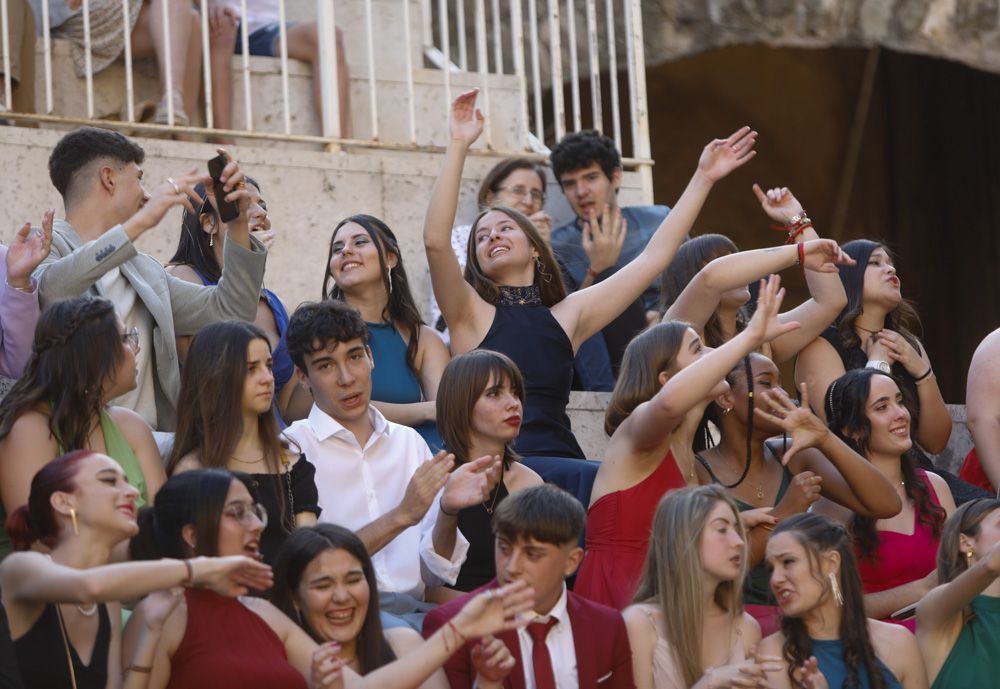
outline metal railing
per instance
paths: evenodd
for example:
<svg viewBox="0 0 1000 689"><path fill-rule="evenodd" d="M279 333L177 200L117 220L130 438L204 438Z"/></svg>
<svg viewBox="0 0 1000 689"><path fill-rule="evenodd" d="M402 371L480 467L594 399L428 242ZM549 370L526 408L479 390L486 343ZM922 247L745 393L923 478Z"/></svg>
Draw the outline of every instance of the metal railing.
<svg viewBox="0 0 1000 689"><path fill-rule="evenodd" d="M233 93L233 102L242 101L243 128L219 129L213 117L214 94L208 14L210 0L199 0L203 78L204 126L179 124L172 97L165 98L165 124L137 121L135 76L129 0L121 0L124 76L121 122L100 119L101 126L123 127L137 132L196 135L210 133L223 136L386 148L429 150L439 148L442 141L417 141L417 75L422 85L439 78L444 97L436 96L445 109L452 99L454 74L467 72L482 90L481 105L491 123L494 106L502 106L496 117L510 116L510 98L499 104L495 84L516 92L518 130L515 145L498 146L492 126L484 134L485 149L497 154L540 153L566 133L586 126L609 132L625 157L627 167L637 167L651 180L649 135L640 0L566 0L562 12L559 0L525 0L497 0L380 0L377 20L372 0L338 0L337 8L362 9L363 31L354 26L350 36L362 43L364 75L353 73L354 80L367 82L368 137L344 138L338 114L341 89L337 64L334 0L314 0L318 34L322 111L319 132L293 131L289 91L289 61L285 27L286 1L279 2L280 40L276 60L280 67L282 115L278 132L255 127L253 71L247 23L242 21L239 35L242 100ZM90 13L97 0L82 0L85 117L55 112L53 93L53 31L48 4L43 0L41 21L44 102L39 113L5 113L13 120L68 123L97 122ZM376 46L376 23L396 22L393 32L402 42L406 122L401 135L387 137L380 116L378 62L386 53L385 41ZM4 75L4 104L11 105L9 0L0 0ZM167 2L162 3L163 63L171 65L171 34L187 28L172 26ZM623 46L628 89L620 89L618 68ZM172 69L164 69L163 93L173 93ZM440 71L431 79L423 67L413 64L421 55L426 63ZM422 13L415 27L410 26L414 4ZM241 16L246 16L247 0L237 0ZM590 92L589 109L582 98L584 88ZM399 71L393 70L392 80L400 81ZM414 42L413 29L424 34Z"/></svg>

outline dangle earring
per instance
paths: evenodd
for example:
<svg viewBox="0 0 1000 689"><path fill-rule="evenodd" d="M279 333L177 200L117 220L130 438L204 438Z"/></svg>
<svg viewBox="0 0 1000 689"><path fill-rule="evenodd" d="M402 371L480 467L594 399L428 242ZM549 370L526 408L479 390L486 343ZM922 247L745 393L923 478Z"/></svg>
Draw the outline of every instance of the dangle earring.
<svg viewBox="0 0 1000 689"><path fill-rule="evenodd" d="M71 519L72 527L73 532L75 536L79 536L79 531L76 512L75 509L71 507L69 510Z"/></svg>
<svg viewBox="0 0 1000 689"><path fill-rule="evenodd" d="M547 283L551 282L552 278L551 274L547 270L544 265L540 260L539 256L536 255L534 258L536 269L540 276L542 280Z"/></svg>
<svg viewBox="0 0 1000 689"><path fill-rule="evenodd" d="M215 233L214 231L210 233L210 236L209 247L214 247L214 237Z"/></svg>
<svg viewBox="0 0 1000 689"><path fill-rule="evenodd" d="M723 415L727 415L732 411L732 407L728 407L723 410Z"/></svg>
<svg viewBox="0 0 1000 689"><path fill-rule="evenodd" d="M841 589L834 573L832 571L828 576L831 587L831 591L837 606L843 606L844 601Z"/></svg>
<svg viewBox="0 0 1000 689"><path fill-rule="evenodd" d="M974 554L972 550L965 552L965 555L967 568L972 568Z"/></svg>
<svg viewBox="0 0 1000 689"><path fill-rule="evenodd" d="M388 287L388 291L391 296L392 290L392 279L391 268L387 271Z"/></svg>

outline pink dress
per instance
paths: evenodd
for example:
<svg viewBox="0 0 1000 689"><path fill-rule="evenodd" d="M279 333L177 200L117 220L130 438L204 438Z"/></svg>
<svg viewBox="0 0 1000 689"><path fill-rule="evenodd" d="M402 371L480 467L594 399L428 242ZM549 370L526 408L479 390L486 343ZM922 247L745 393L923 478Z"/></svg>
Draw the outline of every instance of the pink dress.
<svg viewBox="0 0 1000 689"><path fill-rule="evenodd" d="M914 525L912 535L891 531L878 531L880 542L873 558L864 558L856 546L855 550L864 593L875 593L891 589L924 577L935 569L939 540L933 534L932 527L919 521L914 509ZM938 497L924 469L916 469L918 478L926 484L933 503L940 506ZM915 631L915 618L897 622L911 630ZM886 618L887 623L895 621Z"/></svg>
<svg viewBox="0 0 1000 689"><path fill-rule="evenodd" d="M645 561L654 514L660 499L668 491L685 487L686 483L670 451L653 472L641 482L627 489L611 492L592 504L588 511L586 534L586 553L574 586L574 592L590 600L621 610L631 603Z"/></svg>

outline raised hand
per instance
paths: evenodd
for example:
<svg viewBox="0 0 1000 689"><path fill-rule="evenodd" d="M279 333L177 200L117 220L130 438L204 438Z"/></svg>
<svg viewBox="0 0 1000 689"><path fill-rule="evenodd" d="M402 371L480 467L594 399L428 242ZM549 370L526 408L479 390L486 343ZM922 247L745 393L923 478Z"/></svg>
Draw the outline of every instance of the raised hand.
<svg viewBox="0 0 1000 689"><path fill-rule="evenodd" d="M491 635L487 635L481 639L479 643L474 646L471 653L471 661L476 673L475 686L481 689L491 689L501 687L504 680L516 664L515 658L503 641Z"/></svg>
<svg viewBox="0 0 1000 689"><path fill-rule="evenodd" d="M741 511L739 514L740 518L746 532L758 526L773 526L777 524L779 520L771 514L773 507L764 507Z"/></svg>
<svg viewBox="0 0 1000 689"><path fill-rule="evenodd" d="M801 204L787 187L769 189L766 194L758 184L754 183L752 189L765 213L774 221L783 225L790 224L794 216L800 216L805 212Z"/></svg>
<svg viewBox="0 0 1000 689"><path fill-rule="evenodd" d="M815 272L830 273L838 273L837 265L855 265L855 260L845 253L834 240L826 239L816 239L803 243L802 250L805 258L804 267Z"/></svg>
<svg viewBox="0 0 1000 689"><path fill-rule="evenodd" d="M932 368L925 350L918 352L916 348L898 332L886 329L882 329L874 335L881 347L887 355L890 363L897 361L902 364L909 374L915 378L921 376Z"/></svg>
<svg viewBox="0 0 1000 689"><path fill-rule="evenodd" d="M30 223L25 223L16 234L12 243L8 246L6 255L7 283L12 287L24 290L30 289L31 285L30 278L32 273L49 254L51 247L54 209L48 209L43 214L41 233L32 233Z"/></svg>
<svg viewBox="0 0 1000 689"><path fill-rule="evenodd" d="M698 168L700 172L713 182L723 178L733 170L741 166L754 157L757 153L753 149L758 133L745 126L736 131L726 139L716 139L709 143L704 149L698 163Z"/></svg>
<svg viewBox="0 0 1000 689"><path fill-rule="evenodd" d="M236 597L246 594L250 589L264 591L270 589L273 583L273 573L270 566L245 556L227 556L225 557L199 557L189 560L192 567L193 582L196 587L206 588L225 596Z"/></svg>
<svg viewBox="0 0 1000 689"><path fill-rule="evenodd" d="M442 450L433 457L420 465L409 481L399 508L407 522L412 525L417 524L425 515L439 491L446 485L449 479L449 473L454 464L454 455L449 454Z"/></svg>
<svg viewBox="0 0 1000 689"><path fill-rule="evenodd" d="M548 243L550 241L552 229L552 218L543 209L528 217L544 241Z"/></svg>
<svg viewBox="0 0 1000 689"><path fill-rule="evenodd" d="M134 239L149 229L156 226L170 209L177 205L182 205L192 213L196 212L191 198L197 198L194 188L197 183L209 184L212 180L208 175L199 173L196 166L183 175L169 178L155 189L147 202L125 224L126 231L130 238Z"/></svg>
<svg viewBox="0 0 1000 689"><path fill-rule="evenodd" d="M225 148L220 147L215 150L226 159L227 163L223 169L220 178L225 193L224 200L228 202L237 202L240 214L234 223L247 223L247 216L252 197L251 192L246 188L245 173L240 169L239 165Z"/></svg>
<svg viewBox="0 0 1000 689"><path fill-rule="evenodd" d="M310 686L314 689L338 689L343 686L343 669L348 663L340 656L341 650L340 644L334 640L318 646L314 652L311 661L311 679Z"/></svg>
<svg viewBox="0 0 1000 689"><path fill-rule="evenodd" d="M822 477L810 471L804 471L795 475L789 485L784 496L775 509L783 515L791 515L806 512L821 496Z"/></svg>
<svg viewBox="0 0 1000 689"><path fill-rule="evenodd" d="M798 667L798 681L804 689L829 689L828 684L824 676L818 667L818 662L815 656L812 656Z"/></svg>
<svg viewBox="0 0 1000 689"><path fill-rule="evenodd" d="M452 620L459 633L467 640L475 639L516 627L520 624L519 614L528 612L533 608L535 592L525 581L519 580L498 589L489 589L472 598Z"/></svg>
<svg viewBox="0 0 1000 689"><path fill-rule="evenodd" d="M459 143L469 148L479 137L484 127L484 117L482 113L475 105L479 90L477 87L458 96L452 103L449 121L449 133L452 141Z"/></svg>
<svg viewBox="0 0 1000 689"><path fill-rule="evenodd" d="M497 455L481 457L473 461L464 463L453 471L450 475L441 498L441 506L449 513L456 513L462 509L479 504L489 498L490 486L494 478L499 476L501 463L501 457Z"/></svg>
<svg viewBox="0 0 1000 689"><path fill-rule="evenodd" d="M771 275L765 280L761 279L757 308L746 329L754 337L761 343L770 341L788 332L798 329L801 325L794 320L783 324L778 318L785 291L780 285L780 275Z"/></svg>
<svg viewBox="0 0 1000 689"><path fill-rule="evenodd" d="M756 404L754 410L755 415L780 427L787 433L791 435L792 443L781 459L782 464L786 465L795 454L804 449L817 446L830 435L829 428L810 410L806 383L801 383L801 406L796 406L782 388L772 388L759 393L764 404Z"/></svg>
<svg viewBox="0 0 1000 689"><path fill-rule="evenodd" d="M590 217L586 219L582 233L582 246L590 262L590 268L595 272L599 273L613 266L617 263L625 238L627 227L627 223L622 217L621 209L617 207L612 211L609 204L605 204L602 216L599 222L596 211L592 211Z"/></svg>

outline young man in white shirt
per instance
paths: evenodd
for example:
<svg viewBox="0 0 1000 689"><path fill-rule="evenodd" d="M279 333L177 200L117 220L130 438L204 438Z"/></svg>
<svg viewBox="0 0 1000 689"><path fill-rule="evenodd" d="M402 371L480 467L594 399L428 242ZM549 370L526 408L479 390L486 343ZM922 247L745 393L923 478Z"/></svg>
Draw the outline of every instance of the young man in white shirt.
<svg viewBox="0 0 1000 689"><path fill-rule="evenodd" d="M479 589L449 602L427 615L423 631L427 638L454 616L470 598L482 591L522 580L530 584L535 593L534 612L527 615L521 627L496 634L514 656L516 664L502 679L504 689L634 689L631 652L623 617L617 610L588 600L567 590L564 579L575 572L583 557L583 551L578 544L586 519L583 507L572 495L550 483L519 490L501 502L493 514L497 578ZM451 689L470 689L478 668L475 650L480 640L470 639L444 665Z"/></svg>
<svg viewBox="0 0 1000 689"><path fill-rule="evenodd" d="M455 457L442 451L433 456L425 442L414 429L387 421L370 402L372 361L367 328L359 313L344 302L330 300L300 306L291 317L286 338L299 382L310 389L315 402L307 418L296 422L285 431L286 437L295 442L316 467L316 480L322 512L320 519L355 530L372 556L383 612L399 617L419 631L423 616L433 605L426 600L426 588L455 581L468 549L468 541L458 532L456 516L462 508L480 503L488 497L487 484L492 472L499 472L500 457L484 457L451 471Z"/></svg>

